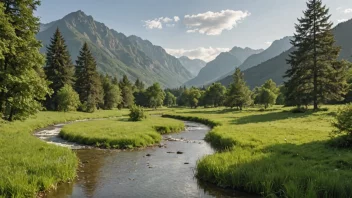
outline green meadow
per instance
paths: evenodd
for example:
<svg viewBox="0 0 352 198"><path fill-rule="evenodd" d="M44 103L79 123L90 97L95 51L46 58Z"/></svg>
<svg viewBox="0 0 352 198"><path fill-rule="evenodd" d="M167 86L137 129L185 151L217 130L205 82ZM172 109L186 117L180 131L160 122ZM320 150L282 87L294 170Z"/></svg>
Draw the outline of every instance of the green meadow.
<svg viewBox="0 0 352 198"><path fill-rule="evenodd" d="M108 111L97 111L93 114L78 112L70 112L66 113L60 112L41 112L30 118L25 121L5 122L0 122L0 197L35 197L37 192L53 188L58 182L72 180L76 174L76 169L78 162L76 155L71 150L57 146L48 144L36 138L31 134L37 129L59 123L75 120L97 118L117 117L128 114L128 111L106 110Z"/></svg>
<svg viewBox="0 0 352 198"><path fill-rule="evenodd" d="M140 122L134 122L128 121L128 118L105 120L98 120L86 122L79 122L64 126L60 134L61 137L66 140L83 144L106 148L124 149L129 148L129 149L148 146L161 142L161 134L183 131L185 127L182 121L154 116L150 116L149 118Z"/></svg>
<svg viewBox="0 0 352 198"><path fill-rule="evenodd" d="M206 136L206 140L219 150L216 154L204 157L197 163L197 178L214 183L218 186L237 189L269 197L352 197L352 170L352 153L350 149L344 149L333 147L331 133L333 129L331 124L339 106L328 106L328 111L309 111L305 113L291 113L289 108L281 108L277 106L267 111L259 111L259 109L251 108L241 111L231 111L227 109L181 110L176 112L178 118L188 119L192 117L218 123Z"/></svg>

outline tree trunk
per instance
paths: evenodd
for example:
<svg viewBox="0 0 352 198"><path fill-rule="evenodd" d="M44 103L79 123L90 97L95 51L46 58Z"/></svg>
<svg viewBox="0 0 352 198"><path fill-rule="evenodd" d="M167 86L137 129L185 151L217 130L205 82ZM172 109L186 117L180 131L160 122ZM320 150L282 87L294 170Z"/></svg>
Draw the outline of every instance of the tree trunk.
<svg viewBox="0 0 352 198"><path fill-rule="evenodd" d="M313 41L314 55L313 76L314 74L313 79L314 77L313 82L314 80L313 84L314 88L313 93L313 98L314 110L316 110L318 109L317 92L317 76L318 78L317 69L317 56L316 39L316 33L317 35L316 28L316 11L315 7L316 5L316 1L314 0L314 13L313 30Z"/></svg>

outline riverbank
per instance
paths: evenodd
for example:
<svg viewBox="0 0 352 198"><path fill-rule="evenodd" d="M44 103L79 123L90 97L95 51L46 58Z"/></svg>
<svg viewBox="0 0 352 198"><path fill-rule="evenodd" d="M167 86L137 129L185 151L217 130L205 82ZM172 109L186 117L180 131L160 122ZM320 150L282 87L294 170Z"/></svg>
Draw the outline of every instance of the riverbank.
<svg viewBox="0 0 352 198"><path fill-rule="evenodd" d="M347 149L334 148L330 146L330 133L333 129L331 125L338 106L328 106L329 111L299 113L295 114L290 112L290 108L278 108L262 112L255 108L242 111L232 111L224 109L180 110L175 113L179 117L196 117L222 123L206 135L206 140L219 149L223 151L203 158L197 165L197 177L205 181L213 183L219 186L237 189L266 196L293 197L351 197L352 193L350 189L352 176L351 169L352 153Z"/></svg>
<svg viewBox="0 0 352 198"><path fill-rule="evenodd" d="M125 118L106 120L98 120L86 122L79 122L64 126L60 133L60 137L71 142L74 142L86 145L94 146L102 148L127 149L139 148L153 145L160 142L162 138L160 134L164 134L183 131L185 128L184 122L172 119L151 116L147 119L139 122L132 122Z"/></svg>
<svg viewBox="0 0 352 198"><path fill-rule="evenodd" d="M71 180L76 176L77 157L71 150L48 144L34 137L31 133L40 128L59 123L63 123L68 121L97 118L117 117L128 114L128 110L116 111L118 110L110 110L106 111L97 111L93 113L71 112L64 113L62 112L40 112L35 116L25 121L5 122L0 123L0 197L35 197L37 192L46 190L54 187L58 182Z"/></svg>

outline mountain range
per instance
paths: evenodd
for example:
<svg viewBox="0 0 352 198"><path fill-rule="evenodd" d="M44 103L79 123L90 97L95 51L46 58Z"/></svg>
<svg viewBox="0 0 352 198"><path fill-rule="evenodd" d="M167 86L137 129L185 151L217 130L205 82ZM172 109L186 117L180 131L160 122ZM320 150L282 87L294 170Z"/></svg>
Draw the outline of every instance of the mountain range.
<svg viewBox="0 0 352 198"><path fill-rule="evenodd" d="M256 50L250 48L246 48L234 47L228 52L223 52L218 55L214 60L207 63L205 67L202 68L197 76L184 84L189 87L194 86L199 87L213 82L217 80L224 75L230 72L242 64L244 60L245 60L250 56L254 54L260 53L264 50L260 49Z"/></svg>
<svg viewBox="0 0 352 198"><path fill-rule="evenodd" d="M88 43L93 54L96 60L99 72L104 73L121 78L125 74L132 80L140 79L149 85L155 82L159 82L163 87L176 87L184 83L193 77L191 73L185 68L177 58L168 54L162 47L153 45L150 41L142 39L136 36L127 36L114 30L109 28L102 23L95 21L92 16L86 15L83 11L78 11L69 14L59 20L46 24L41 24L40 32L37 35L37 39L42 41L44 47L40 51L46 53L46 48L50 43L51 38L55 30L59 28L65 40L73 62L78 55L81 48L84 42Z"/></svg>
<svg viewBox="0 0 352 198"><path fill-rule="evenodd" d="M193 76L193 77L197 76L199 72L206 64L206 62L202 60L198 59L191 59L185 56L181 56L183 57L178 58L181 63L186 69L190 71Z"/></svg>
<svg viewBox="0 0 352 198"><path fill-rule="evenodd" d="M290 49L254 67L252 67L244 71L244 76L247 83L252 89L257 86L261 86L266 80L271 79L280 85L285 81L283 77L289 66L286 62L288 58L290 53L295 49L290 47ZM333 33L336 41L336 45L341 47L341 51L340 54L339 59L343 59L348 60L352 62L352 19L345 22L340 23L333 29ZM229 85L233 80L232 76L228 76L220 81L223 85Z"/></svg>

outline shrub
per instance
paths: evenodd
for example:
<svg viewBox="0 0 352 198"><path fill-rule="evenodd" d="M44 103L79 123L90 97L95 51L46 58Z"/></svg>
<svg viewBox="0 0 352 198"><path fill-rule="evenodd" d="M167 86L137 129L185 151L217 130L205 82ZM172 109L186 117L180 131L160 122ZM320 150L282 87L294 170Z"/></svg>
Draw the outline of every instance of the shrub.
<svg viewBox="0 0 352 198"><path fill-rule="evenodd" d="M294 113L304 113L308 110L307 109L300 107L299 107L292 109L291 112Z"/></svg>
<svg viewBox="0 0 352 198"><path fill-rule="evenodd" d="M348 142L352 141L352 104L347 104L349 105L345 105L341 110L340 108L337 114L336 119L336 121L332 124L336 129L332 132L335 134L339 134L346 135L346 140L350 141Z"/></svg>
<svg viewBox="0 0 352 198"><path fill-rule="evenodd" d="M58 107L58 111L65 111L63 112L72 111L76 111L80 104L79 95L74 90L71 86L66 84L58 91L56 101L57 99Z"/></svg>
<svg viewBox="0 0 352 198"><path fill-rule="evenodd" d="M146 114L145 116L144 109L142 107L134 105L133 104L130 108L129 121L140 121L144 119L146 119Z"/></svg>

